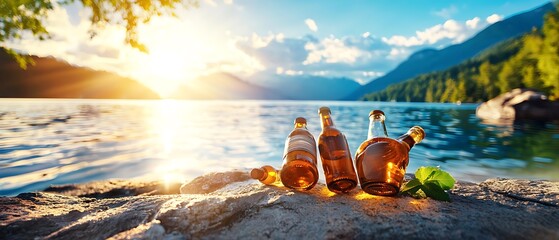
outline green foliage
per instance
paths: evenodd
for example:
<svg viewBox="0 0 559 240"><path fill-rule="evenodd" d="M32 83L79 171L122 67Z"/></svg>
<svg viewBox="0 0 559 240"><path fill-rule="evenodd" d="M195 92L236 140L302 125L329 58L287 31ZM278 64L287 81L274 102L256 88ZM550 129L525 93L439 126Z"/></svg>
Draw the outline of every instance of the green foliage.
<svg viewBox="0 0 559 240"><path fill-rule="evenodd" d="M445 190L449 190L454 187L455 179L448 173L436 167L421 167L416 171L415 176L416 178L406 183L402 188L401 193L408 194L414 197L418 198L422 198L429 197L437 200L446 201L450 201L450 198L448 194Z"/></svg>
<svg viewBox="0 0 559 240"><path fill-rule="evenodd" d="M546 94L552 99L559 99L559 5L556 4L556 9L545 16L544 24L541 30L537 29L523 36L505 41L481 53L477 56L447 70L420 75L402 83L391 85L382 91L369 94L364 96L364 100L381 101L444 102L477 102L486 101L498 95L516 88L533 88Z"/></svg>
<svg viewBox="0 0 559 240"><path fill-rule="evenodd" d="M47 28L44 24L47 17L56 4L62 6L78 2L83 7L91 11L91 15L90 19L92 26L89 32L91 37L94 37L98 32L102 31L104 26L111 25L117 25L125 27L126 31L125 42L131 46L146 53L148 50L139 40L137 34L137 28L139 24L149 22L152 16L176 16L177 7L182 6L185 8L198 6L198 0L2 0L0 3L0 43L20 39L24 33L31 33L33 37L42 40L49 38L49 33ZM29 58L22 57L12 50L8 49L8 53L14 57L23 68L30 62Z"/></svg>
<svg viewBox="0 0 559 240"><path fill-rule="evenodd" d="M559 3L556 4L556 11L546 14L542 32L544 36L540 60L537 67L541 73L541 77L544 84L551 89L551 97L556 99L559 98Z"/></svg>

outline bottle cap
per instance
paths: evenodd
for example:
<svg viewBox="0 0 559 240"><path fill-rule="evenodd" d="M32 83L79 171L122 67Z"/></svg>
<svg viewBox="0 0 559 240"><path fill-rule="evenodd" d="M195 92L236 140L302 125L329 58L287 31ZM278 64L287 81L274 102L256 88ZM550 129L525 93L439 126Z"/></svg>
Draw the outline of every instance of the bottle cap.
<svg viewBox="0 0 559 240"><path fill-rule="evenodd" d="M331 111L329 107L328 107L322 106L324 107L320 107L318 111L319 114L331 114Z"/></svg>
<svg viewBox="0 0 559 240"><path fill-rule="evenodd" d="M383 111L379 110L373 110L369 113L369 117L371 117L371 116L380 114L385 115Z"/></svg>
<svg viewBox="0 0 559 240"><path fill-rule="evenodd" d="M257 168L255 168L251 170L250 174L251 178L256 179L260 179L264 176L265 172L261 169Z"/></svg>
<svg viewBox="0 0 559 240"><path fill-rule="evenodd" d="M298 123L306 124L307 122L305 118L301 117L297 117L295 120L294 124L295 122L295 124Z"/></svg>
<svg viewBox="0 0 559 240"><path fill-rule="evenodd" d="M408 134L413 138L416 144L421 142L424 138L425 137L425 133L424 129L419 126L414 126L408 130Z"/></svg>

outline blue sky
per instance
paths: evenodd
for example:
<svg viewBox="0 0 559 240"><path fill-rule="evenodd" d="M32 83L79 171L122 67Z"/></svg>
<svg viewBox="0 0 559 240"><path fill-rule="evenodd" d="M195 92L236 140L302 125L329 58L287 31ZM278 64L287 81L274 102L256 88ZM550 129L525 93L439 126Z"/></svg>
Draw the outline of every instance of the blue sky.
<svg viewBox="0 0 559 240"><path fill-rule="evenodd" d="M243 9L222 5L218 15L225 15L228 19L222 24L231 29L236 28L240 34L247 34L255 31L263 33L268 31L283 32L289 36L303 35L310 32L300 23L305 19L309 18L314 19L320 27L320 31L314 34L321 37L333 34L342 36L360 34L367 31L379 36L402 35L412 34L416 31L438 24L445 20L452 19L465 21L474 17L488 16L492 14L498 14L506 17L544 4L549 1L536 0L514 1L483 0L465 1L434 0L390 1L383 0L367 1L321 1L317 0L305 1L286 0L282 1L272 1L238 0L234 3ZM210 15L216 10L203 5L196 14Z"/></svg>
<svg viewBox="0 0 559 240"><path fill-rule="evenodd" d="M124 28L117 26L109 26L94 39L89 39L87 32L90 26L87 20L89 13L76 4L65 8L57 7L48 18L47 27L53 35L52 40L42 42L29 38L14 42L10 46L25 52L41 56L53 56L76 65L111 71L137 79L164 95L193 78L215 72L228 72L253 82L271 75L316 75L326 77L347 77L363 84L389 71L415 51L426 48L440 48L465 41L489 25L515 14L535 8L549 2L544 0L502 1L497 0L453 1L432 0L428 1L355 1L233 0L200 0L200 8L181 11L178 18L156 17L149 24L140 27L139 39L151 49L149 54L141 53L124 44Z"/></svg>

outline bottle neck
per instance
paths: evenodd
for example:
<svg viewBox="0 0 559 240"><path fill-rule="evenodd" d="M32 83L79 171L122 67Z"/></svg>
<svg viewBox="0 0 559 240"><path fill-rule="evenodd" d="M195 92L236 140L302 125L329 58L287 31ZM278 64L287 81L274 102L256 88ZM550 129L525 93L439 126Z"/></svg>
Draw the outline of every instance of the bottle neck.
<svg viewBox="0 0 559 240"><path fill-rule="evenodd" d="M407 133L397 138L398 141L406 143L409 147L411 149L416 143L412 137L408 134Z"/></svg>
<svg viewBox="0 0 559 240"><path fill-rule="evenodd" d="M388 137L388 136L384 120L385 120L385 116L382 114L374 114L370 116L370 121L368 135L368 139L370 139L380 137Z"/></svg>
<svg viewBox="0 0 559 240"><path fill-rule="evenodd" d="M415 144L419 143L423 140L425 136L425 132L422 128L418 126L413 126L415 127L410 128L407 133L397 138L397 140L401 142L405 142L409 147L411 149Z"/></svg>
<svg viewBox="0 0 559 240"><path fill-rule="evenodd" d="M298 122L294 124L294 127L295 129L300 128L307 129L306 125L307 127L306 123L302 123Z"/></svg>
<svg viewBox="0 0 559 240"><path fill-rule="evenodd" d="M266 179L268 175L264 169L262 168L255 168L251 170L250 175L252 179L262 180Z"/></svg>
<svg viewBox="0 0 559 240"><path fill-rule="evenodd" d="M321 126L323 129L329 127L334 127L334 123L332 119L330 114L326 113L320 113L321 121Z"/></svg>

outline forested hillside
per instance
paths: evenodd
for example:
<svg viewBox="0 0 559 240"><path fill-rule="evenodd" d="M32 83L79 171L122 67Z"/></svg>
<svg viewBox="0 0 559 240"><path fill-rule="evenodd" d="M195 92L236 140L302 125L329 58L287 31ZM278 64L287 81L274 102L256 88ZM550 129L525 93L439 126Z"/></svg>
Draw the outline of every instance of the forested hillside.
<svg viewBox="0 0 559 240"><path fill-rule="evenodd" d="M544 92L552 99L559 99L559 5L555 4L555 10L546 14L542 29L535 29L531 32L520 37L502 42L475 57L460 64L443 71L435 72L418 76L402 83L392 85L381 91L365 95L364 100L379 101L389 101L440 102L478 102L487 100L515 88L532 88Z"/></svg>

